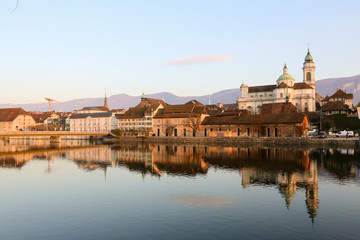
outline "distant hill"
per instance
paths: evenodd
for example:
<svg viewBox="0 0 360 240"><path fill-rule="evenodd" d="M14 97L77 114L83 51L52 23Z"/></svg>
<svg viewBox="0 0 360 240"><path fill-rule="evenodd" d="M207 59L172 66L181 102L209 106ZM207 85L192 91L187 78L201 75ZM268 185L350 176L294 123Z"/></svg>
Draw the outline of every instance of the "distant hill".
<svg viewBox="0 0 360 240"><path fill-rule="evenodd" d="M224 103L236 103L239 93L239 89L232 89L218 92L211 95L195 96L190 96L180 97L168 92L163 92L152 94L145 95L146 97L160 99L164 99L166 103L173 104L180 104L185 103L191 100L195 99L199 101L204 104L208 104L210 99L211 103L221 102ZM86 106L102 106L104 102L104 98L87 98L83 99L77 99L69 101L57 103L52 102L52 110L63 112L66 112L75 110L80 109ZM123 108L127 109L136 105L140 102L141 96L132 96L125 94L118 94L112 96L108 98L108 104L111 109ZM0 104L0 108L16 107L20 107L27 111L48 111L48 105L47 101L42 103L22 104Z"/></svg>
<svg viewBox="0 0 360 240"><path fill-rule="evenodd" d="M152 98L163 99L170 104L181 104L191 100L195 99L204 104L209 104L209 98L212 104L220 102L223 103L236 103L236 101L240 92L240 89L231 89L220 91L210 95L194 96L187 96L181 97L168 92L163 92L145 95L147 97ZM347 91L347 93L354 93L354 98L353 102L355 106L360 100L360 75L355 75L357 76L338 78L331 78L317 81L316 91L323 97L334 94L337 89L342 89ZM87 106L99 106L103 105L104 98L87 98L83 99L79 99L58 103L52 103L52 110L61 111L61 112L77 110ZM123 108L127 109L138 104L140 100L141 96L132 96L125 94L118 94L107 98L110 109ZM48 105L46 101L42 103L22 104L0 104L0 108L15 107L21 107L27 111L48 111Z"/></svg>
<svg viewBox="0 0 360 240"><path fill-rule="evenodd" d="M350 93L354 94L353 104L356 105L360 100L360 75L356 75L356 76L349 77L335 78L331 78L317 81L316 84L316 89L319 94L323 97L326 97L326 95L331 95L334 93L339 89L345 90L348 93Z"/></svg>

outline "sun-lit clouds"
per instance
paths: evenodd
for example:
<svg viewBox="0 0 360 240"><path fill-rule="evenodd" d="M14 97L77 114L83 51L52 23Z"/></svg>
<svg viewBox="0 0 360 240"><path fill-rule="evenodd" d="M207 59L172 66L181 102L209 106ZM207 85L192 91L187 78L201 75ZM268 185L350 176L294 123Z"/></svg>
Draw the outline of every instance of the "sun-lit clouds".
<svg viewBox="0 0 360 240"><path fill-rule="evenodd" d="M191 65L206 64L218 62L230 61L231 59L231 57L230 56L220 55L201 55L197 56L191 56L180 58L174 59L167 62L166 63L166 64L175 65Z"/></svg>

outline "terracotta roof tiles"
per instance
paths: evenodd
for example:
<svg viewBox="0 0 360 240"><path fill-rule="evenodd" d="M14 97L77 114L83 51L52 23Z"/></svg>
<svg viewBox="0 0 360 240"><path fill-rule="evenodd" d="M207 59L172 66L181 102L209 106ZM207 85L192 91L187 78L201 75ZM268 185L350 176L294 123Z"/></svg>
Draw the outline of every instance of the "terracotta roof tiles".
<svg viewBox="0 0 360 240"><path fill-rule="evenodd" d="M258 92L273 91L276 87L276 85L262 85L264 86L259 86L249 87L248 92L250 93L254 92Z"/></svg>
<svg viewBox="0 0 360 240"><path fill-rule="evenodd" d="M289 113L285 114L262 114L252 115L232 116L218 117L214 116L210 117L207 117L203 120L202 125L241 125L264 124L291 124L302 123L307 116L302 113Z"/></svg>
<svg viewBox="0 0 360 240"><path fill-rule="evenodd" d="M26 111L21 108L2 108L4 109L0 109L0 122L10 122L14 120L20 115L29 115Z"/></svg>

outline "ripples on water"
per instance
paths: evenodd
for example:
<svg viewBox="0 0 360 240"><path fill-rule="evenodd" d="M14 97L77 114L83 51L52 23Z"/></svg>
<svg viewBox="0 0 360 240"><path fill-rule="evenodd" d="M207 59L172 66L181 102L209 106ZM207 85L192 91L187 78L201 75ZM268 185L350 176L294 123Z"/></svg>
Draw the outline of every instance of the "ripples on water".
<svg viewBox="0 0 360 240"><path fill-rule="evenodd" d="M1 188L0 209L0 233L3 239L117 239L121 238L150 239L235 239L357 239L360 234L358 224L360 217L359 151L355 149L312 149L252 147L252 148L178 145L134 144L94 145L86 141L68 140L56 145L49 144L47 140L36 140L16 139L9 142L0 140L0 184Z"/></svg>

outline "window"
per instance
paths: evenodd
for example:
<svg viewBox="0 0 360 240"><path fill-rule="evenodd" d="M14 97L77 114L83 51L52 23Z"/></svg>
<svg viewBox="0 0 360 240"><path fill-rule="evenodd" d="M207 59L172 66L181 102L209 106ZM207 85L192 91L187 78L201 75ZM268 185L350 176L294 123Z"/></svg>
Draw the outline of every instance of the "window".
<svg viewBox="0 0 360 240"><path fill-rule="evenodd" d="M283 93L280 93L280 97L282 98L283 97Z"/></svg>
<svg viewBox="0 0 360 240"><path fill-rule="evenodd" d="M311 81L311 74L312 73L308 72L306 74L306 79L307 81Z"/></svg>

